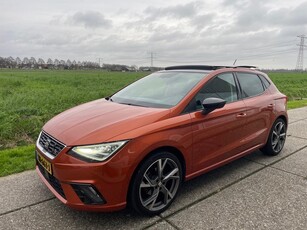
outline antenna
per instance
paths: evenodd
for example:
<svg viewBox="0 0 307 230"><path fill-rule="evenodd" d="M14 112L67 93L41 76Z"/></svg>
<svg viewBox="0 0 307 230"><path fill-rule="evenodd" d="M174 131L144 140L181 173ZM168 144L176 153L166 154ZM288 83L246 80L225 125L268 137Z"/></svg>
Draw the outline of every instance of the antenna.
<svg viewBox="0 0 307 230"><path fill-rule="evenodd" d="M235 65L237 61L237 60L236 58L233 64L234 67Z"/></svg>

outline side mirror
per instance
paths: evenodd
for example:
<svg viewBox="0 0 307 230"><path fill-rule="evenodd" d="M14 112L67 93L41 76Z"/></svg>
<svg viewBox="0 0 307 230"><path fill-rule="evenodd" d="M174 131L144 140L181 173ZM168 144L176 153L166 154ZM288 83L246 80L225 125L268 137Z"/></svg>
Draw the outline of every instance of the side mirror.
<svg viewBox="0 0 307 230"><path fill-rule="evenodd" d="M203 108L202 114L204 114L204 115L209 113L216 109L224 107L224 106L226 103L226 101L220 98L207 98L203 100L202 104L204 109Z"/></svg>

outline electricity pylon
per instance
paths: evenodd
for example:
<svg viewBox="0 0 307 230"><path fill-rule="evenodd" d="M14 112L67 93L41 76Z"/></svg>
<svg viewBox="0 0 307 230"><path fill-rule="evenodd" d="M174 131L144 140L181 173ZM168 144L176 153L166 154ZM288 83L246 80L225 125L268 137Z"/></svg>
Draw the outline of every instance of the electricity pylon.
<svg viewBox="0 0 307 230"><path fill-rule="evenodd" d="M300 38L300 44L296 44L299 46L299 51L297 60L296 69L296 70L300 70L303 71L303 67L304 53L304 49L306 46L304 44L304 39L307 37L304 35L298 35L300 36L296 36Z"/></svg>

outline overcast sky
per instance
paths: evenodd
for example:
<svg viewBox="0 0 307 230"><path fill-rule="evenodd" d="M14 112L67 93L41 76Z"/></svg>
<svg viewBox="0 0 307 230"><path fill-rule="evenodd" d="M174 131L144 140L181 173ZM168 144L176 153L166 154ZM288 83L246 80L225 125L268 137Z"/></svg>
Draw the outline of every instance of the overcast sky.
<svg viewBox="0 0 307 230"><path fill-rule="evenodd" d="M307 1L297 0L218 0L212 1L150 0L54 0L50 1L44 0L0 0L0 57L25 57L46 58L82 61L97 61L101 58L101 62L145 66L150 66L150 52L154 52L154 66L161 66L188 64L217 64L230 65L237 59L237 65L256 65L262 68L294 68L296 63L299 39L296 35L307 34ZM305 57L305 69L307 64Z"/></svg>

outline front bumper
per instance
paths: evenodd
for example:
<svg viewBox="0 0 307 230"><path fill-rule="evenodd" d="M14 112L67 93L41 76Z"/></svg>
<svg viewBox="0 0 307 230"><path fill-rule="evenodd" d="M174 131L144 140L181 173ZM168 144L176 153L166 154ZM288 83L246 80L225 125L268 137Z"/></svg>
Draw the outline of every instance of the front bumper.
<svg viewBox="0 0 307 230"><path fill-rule="evenodd" d="M62 202L68 206L75 209L89 211L113 211L125 208L126 204L126 200L130 178L133 172L129 170L130 166L129 162L125 157L121 157L125 154L119 154L105 162L97 163L86 163L65 153L70 149L66 147L58 156L53 159L48 158L40 149L36 147L36 170L41 179L56 197ZM38 162L37 155L38 154L52 164L52 174L48 173L46 169ZM101 198L100 202L90 202L82 196L83 190L80 194L80 189L86 189L85 192L90 191L90 196L93 195Z"/></svg>

